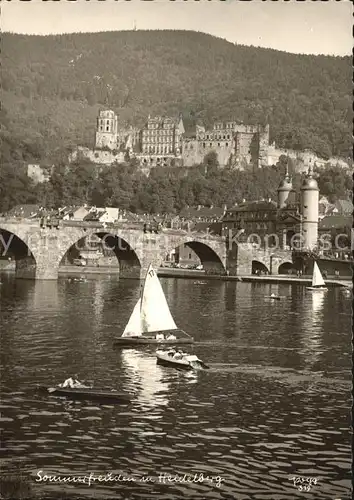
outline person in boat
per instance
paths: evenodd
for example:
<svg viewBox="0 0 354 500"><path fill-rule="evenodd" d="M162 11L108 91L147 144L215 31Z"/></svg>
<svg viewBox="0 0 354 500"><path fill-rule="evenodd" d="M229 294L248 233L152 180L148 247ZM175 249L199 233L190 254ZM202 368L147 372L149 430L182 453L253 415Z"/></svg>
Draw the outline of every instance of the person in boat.
<svg viewBox="0 0 354 500"><path fill-rule="evenodd" d="M176 336L172 334L168 334L166 338L166 340L176 340Z"/></svg>
<svg viewBox="0 0 354 500"><path fill-rule="evenodd" d="M156 340L163 340L165 339L164 334L160 333L157 333L156 336Z"/></svg>
<svg viewBox="0 0 354 500"><path fill-rule="evenodd" d="M61 387L64 388L66 387L71 388L81 388L85 386L78 380L77 375L75 375L74 378L71 378L71 377L65 380L64 383L58 385Z"/></svg>
<svg viewBox="0 0 354 500"><path fill-rule="evenodd" d="M183 358L183 354L179 351L178 351L173 355L173 359L180 360L184 359Z"/></svg>
<svg viewBox="0 0 354 500"><path fill-rule="evenodd" d="M173 350L168 351L168 356L173 358L176 353L176 352L173 348Z"/></svg>

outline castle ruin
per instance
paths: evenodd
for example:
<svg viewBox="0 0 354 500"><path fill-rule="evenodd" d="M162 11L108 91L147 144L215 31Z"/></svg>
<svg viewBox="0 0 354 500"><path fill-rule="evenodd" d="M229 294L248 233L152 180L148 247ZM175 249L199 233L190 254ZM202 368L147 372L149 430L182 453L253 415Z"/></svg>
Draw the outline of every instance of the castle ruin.
<svg viewBox="0 0 354 500"><path fill-rule="evenodd" d="M182 117L174 118L157 116L152 118L149 116L145 126L141 129L132 127L128 128L119 127L118 116L111 110L104 110L99 112L95 141L95 150L117 151L126 152L138 159L142 167L149 168L158 165L168 166L172 164L189 167L203 162L205 156L212 151L216 153L218 162L221 167L229 166L240 169L250 166L259 167L266 165L268 160L269 132L269 125L247 125L233 121L223 122L219 121L215 122L212 130L207 130L203 125L197 124L194 137L186 137Z"/></svg>

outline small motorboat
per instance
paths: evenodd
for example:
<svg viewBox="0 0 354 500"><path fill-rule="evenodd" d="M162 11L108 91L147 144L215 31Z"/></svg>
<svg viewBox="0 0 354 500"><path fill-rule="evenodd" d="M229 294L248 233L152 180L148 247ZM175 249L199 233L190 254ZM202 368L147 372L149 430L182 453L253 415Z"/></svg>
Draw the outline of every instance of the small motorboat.
<svg viewBox="0 0 354 500"><path fill-rule="evenodd" d="M114 347L136 347L142 345L165 345L192 344L195 340L185 332L177 327L170 311L166 298L155 270L150 265L147 272L142 292L134 308L129 320L121 337L116 338L113 344Z"/></svg>
<svg viewBox="0 0 354 500"><path fill-rule="evenodd" d="M312 286L310 287L306 287L307 290L314 291L327 291L327 288L321 272L318 266L316 261L315 260L313 269Z"/></svg>
<svg viewBox="0 0 354 500"><path fill-rule="evenodd" d="M39 391L50 395L64 397L77 400L86 400L95 401L108 404L119 403L129 403L133 397L129 394L112 390L106 390L89 387L76 387L78 388L56 386L52 387L42 386L38 386Z"/></svg>
<svg viewBox="0 0 354 500"><path fill-rule="evenodd" d="M172 349L168 350L156 350L157 364L168 366L172 366L179 369L190 370L205 370L210 368L206 364L195 355L190 355L186 353Z"/></svg>

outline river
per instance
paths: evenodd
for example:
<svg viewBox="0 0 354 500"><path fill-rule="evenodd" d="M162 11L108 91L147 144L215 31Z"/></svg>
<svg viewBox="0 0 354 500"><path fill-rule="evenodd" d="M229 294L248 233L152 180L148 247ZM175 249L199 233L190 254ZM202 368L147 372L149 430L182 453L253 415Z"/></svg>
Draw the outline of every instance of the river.
<svg viewBox="0 0 354 500"><path fill-rule="evenodd" d="M140 282L133 280L121 280L117 277L95 277L82 283L61 278L58 282L20 281L9 275L2 275L0 289L1 325L1 407L3 498L17 498L21 489L31 498L157 499L162 500L191 499L289 500L298 499L350 499L351 436L350 431L351 383L351 299L338 288L312 293L300 285L225 282L162 278L161 282L177 325L194 336L198 343L190 349L211 366L207 372L187 373L156 365L153 349L112 349L113 341L123 330L139 294ZM125 390L135 396L127 406L104 406L37 394L35 384L55 384L74 374L86 382L92 381L97 386ZM272 302L264 296L279 292L284 300ZM58 480L76 475L77 483Z"/></svg>

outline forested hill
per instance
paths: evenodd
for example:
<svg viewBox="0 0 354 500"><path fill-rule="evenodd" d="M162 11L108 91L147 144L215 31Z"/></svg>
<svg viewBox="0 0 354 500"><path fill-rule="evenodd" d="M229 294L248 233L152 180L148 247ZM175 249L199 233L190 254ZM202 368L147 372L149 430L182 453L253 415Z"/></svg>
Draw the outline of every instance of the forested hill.
<svg viewBox="0 0 354 500"><path fill-rule="evenodd" d="M296 55L273 50L236 45L206 34L188 31L125 31L47 36L31 36L6 33L2 35L2 132L4 160L27 160L52 156L64 146L82 144L92 147L97 113L100 108L111 108L117 112L121 120L140 125L149 114L183 115L186 124L190 129L199 118L208 125L216 118L241 120L247 123L271 123L271 138L281 147L300 149L310 148L322 156L338 155L348 157L351 149L351 57Z"/></svg>

